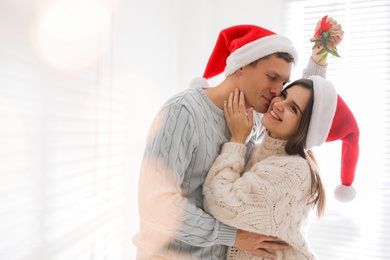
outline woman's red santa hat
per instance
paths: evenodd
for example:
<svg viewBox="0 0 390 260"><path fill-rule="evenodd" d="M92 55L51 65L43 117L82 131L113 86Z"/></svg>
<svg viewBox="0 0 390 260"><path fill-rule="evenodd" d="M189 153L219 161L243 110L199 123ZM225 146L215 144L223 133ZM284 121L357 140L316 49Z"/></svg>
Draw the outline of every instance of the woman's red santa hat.
<svg viewBox="0 0 390 260"><path fill-rule="evenodd" d="M359 154L359 128L353 114L345 102L337 93L332 83L318 76L312 76L307 79L313 80L314 94L314 100L313 109L306 142L306 148L311 149L323 143L338 140L342 140L341 169L341 184L336 187L334 194L337 199L342 202L347 202L354 199L356 192L352 185L354 180Z"/></svg>
<svg viewBox="0 0 390 260"><path fill-rule="evenodd" d="M294 59L294 63L297 63L298 59L298 55L296 50L292 43L288 38L261 27L253 25L237 25L222 30L219 35L216 44L207 64L206 68L203 75L203 80L211 78L225 72L226 77L232 74L238 69L247 65L256 60L277 52L282 52L289 53ZM197 78L192 84L202 83Z"/></svg>

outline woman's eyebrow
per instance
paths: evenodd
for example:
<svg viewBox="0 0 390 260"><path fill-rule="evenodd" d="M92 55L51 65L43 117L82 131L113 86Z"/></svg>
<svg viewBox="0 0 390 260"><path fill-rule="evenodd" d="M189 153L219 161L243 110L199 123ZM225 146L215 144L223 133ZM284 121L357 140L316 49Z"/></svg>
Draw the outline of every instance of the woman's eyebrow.
<svg viewBox="0 0 390 260"><path fill-rule="evenodd" d="M296 102L292 101L292 103L296 106L302 116L302 111L298 104Z"/></svg>

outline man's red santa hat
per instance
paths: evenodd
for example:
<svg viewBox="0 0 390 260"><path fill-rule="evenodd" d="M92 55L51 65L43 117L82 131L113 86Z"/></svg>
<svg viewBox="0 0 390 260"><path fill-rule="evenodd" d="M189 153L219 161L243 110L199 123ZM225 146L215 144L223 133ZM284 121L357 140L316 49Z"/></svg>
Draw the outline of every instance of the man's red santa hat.
<svg viewBox="0 0 390 260"><path fill-rule="evenodd" d="M342 141L341 168L341 184L336 187L334 194L339 201L346 202L353 200L356 194L356 192L352 185L354 178L359 155L359 127L353 114L345 102L337 93L332 83L318 76L312 76L307 79L313 80L314 94L314 100L313 109L306 142L306 148L309 149L320 145L325 142L340 140Z"/></svg>
<svg viewBox="0 0 390 260"><path fill-rule="evenodd" d="M237 25L222 30L219 35L216 44L207 64L203 77L205 79L211 78L225 72L225 77L233 74L236 70L249 64L252 62L264 57L277 52L282 52L289 53L294 59L295 64L299 58L296 50L292 43L288 38L261 27L253 25Z"/></svg>

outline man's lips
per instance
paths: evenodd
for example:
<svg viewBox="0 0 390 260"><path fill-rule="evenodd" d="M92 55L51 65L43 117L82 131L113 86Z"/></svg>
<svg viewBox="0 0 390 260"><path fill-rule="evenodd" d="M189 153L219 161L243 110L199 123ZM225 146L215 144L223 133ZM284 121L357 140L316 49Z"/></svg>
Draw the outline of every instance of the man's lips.
<svg viewBox="0 0 390 260"><path fill-rule="evenodd" d="M272 98L269 98L265 96L262 97L269 103L271 102Z"/></svg>
<svg viewBox="0 0 390 260"><path fill-rule="evenodd" d="M271 103L272 99L273 98L269 98L265 96L262 96L263 98L266 102L266 106L269 107Z"/></svg>

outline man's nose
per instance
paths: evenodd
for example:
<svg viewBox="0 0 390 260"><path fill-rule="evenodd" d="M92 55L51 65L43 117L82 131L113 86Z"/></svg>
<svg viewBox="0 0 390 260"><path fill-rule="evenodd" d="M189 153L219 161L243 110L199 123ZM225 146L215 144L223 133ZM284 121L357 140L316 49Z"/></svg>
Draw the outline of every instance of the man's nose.
<svg viewBox="0 0 390 260"><path fill-rule="evenodd" d="M282 92L284 82L278 82L274 84L271 88L271 93L272 93L276 96L280 96L281 94L281 90Z"/></svg>

